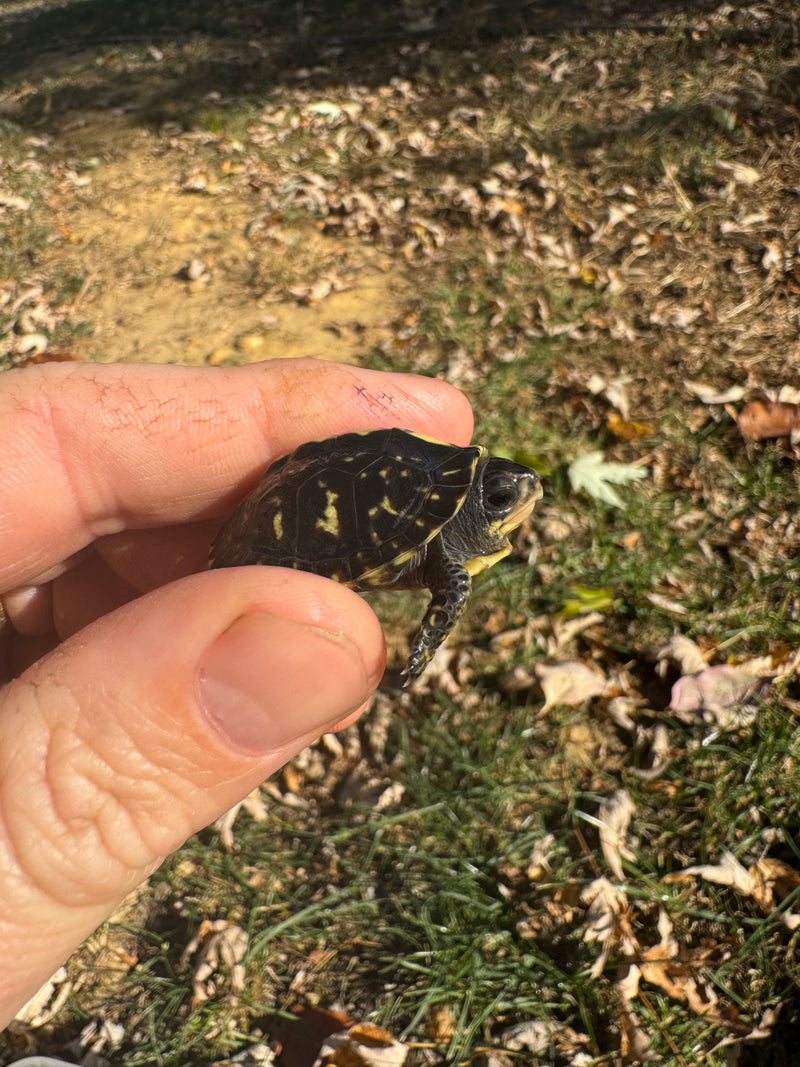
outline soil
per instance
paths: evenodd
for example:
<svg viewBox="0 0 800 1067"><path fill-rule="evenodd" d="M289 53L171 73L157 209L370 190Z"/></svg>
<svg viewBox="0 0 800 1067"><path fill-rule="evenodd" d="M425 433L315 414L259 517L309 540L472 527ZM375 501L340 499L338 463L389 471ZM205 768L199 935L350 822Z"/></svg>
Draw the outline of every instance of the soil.
<svg viewBox="0 0 800 1067"><path fill-rule="evenodd" d="M258 202L242 197L240 185L186 176L195 163L165 150L164 139L143 129L133 130L124 119L104 112L83 112L77 121L59 132L57 149L62 157L89 161L91 190L85 197L76 196L73 184L62 188L54 205L54 227L60 237L39 259L37 272L51 278L66 275L83 279L79 293L70 305L68 323L88 322L92 330L71 340L70 347L79 357L99 362L140 361L197 364L301 356L352 362L389 335L402 284L385 254L365 243L354 249L353 242L319 234L313 223L284 224L274 248L255 247L247 232L258 212ZM320 298L279 299L269 281L273 270L287 275L286 258L311 262L347 263L347 275L340 289Z"/></svg>

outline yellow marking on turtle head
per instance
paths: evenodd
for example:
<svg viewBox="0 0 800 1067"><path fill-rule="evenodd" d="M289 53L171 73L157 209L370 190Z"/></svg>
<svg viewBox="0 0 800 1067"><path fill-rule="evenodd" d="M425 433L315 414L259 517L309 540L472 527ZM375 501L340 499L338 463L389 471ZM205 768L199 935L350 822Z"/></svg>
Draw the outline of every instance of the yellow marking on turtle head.
<svg viewBox="0 0 800 1067"><path fill-rule="evenodd" d="M275 538L280 541L283 537L283 532L282 512L279 510L274 513L272 520L273 530Z"/></svg>
<svg viewBox="0 0 800 1067"><path fill-rule="evenodd" d="M315 524L316 528L321 530L335 537L339 535L340 529L339 515L336 505L338 498L338 494L330 490L326 490L326 505L324 511L323 516L317 519Z"/></svg>
<svg viewBox="0 0 800 1067"><path fill-rule="evenodd" d="M511 550L511 545L506 543L506 546L495 552L487 555L476 556L464 563L464 567L471 576L473 576L492 566L500 560L508 556Z"/></svg>

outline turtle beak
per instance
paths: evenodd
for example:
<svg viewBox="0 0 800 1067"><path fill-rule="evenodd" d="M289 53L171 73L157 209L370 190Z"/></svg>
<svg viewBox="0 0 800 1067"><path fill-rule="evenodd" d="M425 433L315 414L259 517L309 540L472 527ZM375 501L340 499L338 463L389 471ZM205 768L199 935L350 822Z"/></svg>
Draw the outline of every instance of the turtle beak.
<svg viewBox="0 0 800 1067"><path fill-rule="evenodd" d="M505 517L501 525L502 534L507 534L517 528L531 513L536 503L541 499L543 492L539 476L532 470L518 466L514 473L518 491L518 500Z"/></svg>

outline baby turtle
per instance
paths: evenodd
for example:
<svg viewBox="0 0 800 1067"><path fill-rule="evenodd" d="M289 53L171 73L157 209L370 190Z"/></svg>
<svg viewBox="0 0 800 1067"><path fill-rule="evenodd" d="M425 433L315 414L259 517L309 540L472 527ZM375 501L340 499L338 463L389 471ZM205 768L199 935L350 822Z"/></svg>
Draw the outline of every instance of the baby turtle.
<svg viewBox="0 0 800 1067"><path fill-rule="evenodd" d="M212 545L210 567L262 564L307 570L361 590L427 587L433 596L411 648L404 674L406 683L420 675L463 612L471 587L471 577L506 556L512 548L507 537L530 513L543 492L535 471L489 453L481 446L459 447L396 428L352 433L306 443L274 462L222 527Z"/></svg>

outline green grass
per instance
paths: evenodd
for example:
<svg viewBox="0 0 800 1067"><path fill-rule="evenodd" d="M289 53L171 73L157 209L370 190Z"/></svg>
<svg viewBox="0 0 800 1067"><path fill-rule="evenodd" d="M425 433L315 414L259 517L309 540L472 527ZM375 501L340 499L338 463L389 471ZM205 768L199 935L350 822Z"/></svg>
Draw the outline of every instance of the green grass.
<svg viewBox="0 0 800 1067"><path fill-rule="evenodd" d="M134 989L125 989L124 1013L144 1034L130 1062L150 1062L157 1053L172 1062L189 1062L207 1046L209 1029L224 1032L211 1041L217 1057L257 1020L292 1003L278 991L315 948L329 952L325 970L315 978L315 994L330 1004L346 989L358 1008L399 1035L419 1034L433 1006L446 1003L457 1021L444 1058L450 1063L490 1039L498 1019L530 1016L563 1021L603 1042L613 1025L601 986L586 976L595 955L569 921L544 922L536 939L525 936L524 920L543 914L558 889L593 878L591 857L581 853L569 831L578 827L591 846L593 831L581 819L614 784L614 774L597 776L588 765L565 768L556 740L567 719L555 712L548 722L531 722L531 707L505 708L488 692L467 717L455 703L441 700L437 717L419 714L394 728L391 751L402 755L405 792L401 809L380 815L367 808L322 812L313 830L273 814L267 827L240 824L235 858L195 842L154 878L163 913L179 907L180 922L150 938L153 957L139 962ZM628 786L640 810L638 857L628 868L630 909L645 938L656 902L662 899L679 935L726 945L725 953L711 960L705 977L720 995L749 1013L791 993L793 978L774 965L787 934L779 924L749 907L742 912L733 894L719 887L665 889L660 877L687 862L715 862L720 844L741 855L767 825L786 835L788 857L798 858L789 844L796 829L798 733L776 701L735 746L722 740L677 760L666 782ZM222 990L215 1000L188 1014L188 970L177 961L178 949L205 916L240 922L250 933L247 991L234 1007ZM523 890L507 871L524 867L531 848L548 830L558 837L546 885ZM674 1040L677 1020L674 1003L652 992L648 1001ZM707 1023L683 1020L687 1041L709 1037ZM706 848L686 852L686 832L689 827ZM267 883L253 890L247 879L260 867ZM776 760L794 765L788 780L776 775ZM667 811L659 798L670 783L675 789Z"/></svg>
<svg viewBox="0 0 800 1067"><path fill-rule="evenodd" d="M34 211L4 219L3 276L24 276L48 248L47 176L25 169L25 137L50 96L53 127L103 88L113 103L148 96L130 121L152 131L165 118L220 137L206 146L168 130L189 162L215 167L231 138L246 167L240 192L287 229L294 227L301 246L274 264L253 244L252 292L310 279L322 258L301 236L312 231L342 256L361 240L390 249L407 287L395 337L363 355L369 366L451 376L476 404L476 439L504 455L535 455L545 476L545 496L511 558L477 579L469 610L453 637L453 675L405 695L386 687L376 710L345 739L359 754L340 766L324 745L277 785L299 793L303 808L271 801L265 822L240 813L231 855L207 829L164 865L126 916L105 932L137 960L123 974L100 965L91 946L70 965L85 981L40 1043L54 1053L98 1012L122 1023L127 1034L118 1062L172 1067L216 1061L267 1035L297 1003L335 1006L422 1044L431 1011L446 1006L454 1023L436 1051L437 1063L469 1063L510 1024L536 1018L572 1026L595 1065L615 1063L621 1037L615 977L631 963L617 937L601 976L590 975L601 948L585 939L587 912L579 892L607 871L595 820L601 802L622 786L636 804L623 865L627 920L643 951L656 944L659 907L666 909L682 952L708 952L696 975L719 997L719 1015L704 1016L651 983L633 1006L660 1063L724 1065L721 1038L745 1034L771 1006L794 1011L800 978L795 934L737 891L705 881L667 882L666 876L732 852L747 866L766 855L800 871L800 739L797 680L791 677L769 692L752 723L729 731L683 721L668 708L678 669L658 670L657 653L677 631L700 642L714 665L800 647L796 455L787 440L747 444L722 406L701 407L684 381L775 386L790 381L797 362L793 278L770 279L760 265L764 240L798 222L786 184L794 170L796 65L780 24L747 35L731 15L692 37L681 24L663 34L566 34L546 42L501 41L476 55L436 49L344 57L297 80L233 54L206 37L168 46L157 61L143 44L121 46L100 64L42 77L15 122L1 126L5 188L32 200ZM356 188L382 201L418 197L390 226L344 240L336 219L279 198L305 168L321 175L341 193ZM224 975L213 998L192 1008L191 939L206 919L236 922L249 934L245 989L235 995ZM577 706L545 706L537 684L510 690L507 674L573 660L596 665L618 688ZM361 102L364 118L398 141L369 150L359 125L299 121L277 144L251 144L249 130L264 108L302 117L310 99ZM613 463L643 463L648 477L621 490L626 508L613 509L571 489L568 470L574 458L597 448ZM423 609L423 596L386 594L374 598L397 668ZM629 374L630 419L652 427L627 441L609 426L610 401L586 382ZM499 191L532 226L523 237L486 208L491 167L519 168ZM729 191L713 167L721 158L764 170L763 183ZM419 213L443 232L442 245L401 251ZM554 636L571 621L596 592L599 620L560 647ZM658 776L642 777L658 726L669 732L669 762ZM44 279L56 302L70 303L83 283L76 271ZM577 1051L554 1043L546 1054L520 1054L514 1062L561 1067ZM678 311L706 302L705 317L683 329L663 319L659 301ZM402 140L436 120L434 155L418 157ZM738 237L720 225L763 210L770 225ZM441 194L449 178L483 205L470 215ZM627 687L633 692L632 728L616 717L610 701ZM633 221L604 232L610 206L634 205ZM417 94L409 105L399 101L389 79L399 70ZM546 870L528 878L531 852L549 836ZM403 797L379 810L375 798L393 782L403 785ZM357 761L375 789L345 791ZM389 724L385 747L373 742L373 723L385 711ZM245 27L257 9L236 3L229 16ZM549 55L559 49L568 68L554 79ZM557 260L535 241L542 234L559 244ZM66 347L70 337L91 323L59 325ZM729 319L724 313L746 297L749 309ZM464 107L466 134L449 116ZM800 910L796 889L780 908ZM742 84L766 94L757 107Z"/></svg>

